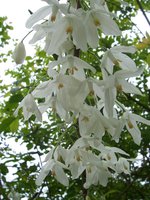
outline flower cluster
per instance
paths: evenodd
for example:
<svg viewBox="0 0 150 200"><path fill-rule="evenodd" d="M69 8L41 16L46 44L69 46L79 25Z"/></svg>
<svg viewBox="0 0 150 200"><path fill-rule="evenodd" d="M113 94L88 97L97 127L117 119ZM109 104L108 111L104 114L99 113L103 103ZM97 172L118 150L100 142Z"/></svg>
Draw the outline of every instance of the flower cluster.
<svg viewBox="0 0 150 200"><path fill-rule="evenodd" d="M130 112L125 107L122 103L118 101L118 93L128 93L141 95L139 89L129 82L129 78L138 76L143 72L143 68L137 69L134 62L126 53L135 53L136 49L131 46L115 46L105 52L99 63L101 63L98 68L102 75L102 78L97 77L95 68L80 58L80 51L86 52L90 48L97 48L99 45L99 32L105 35L112 35L117 36L121 34L118 26L114 19L115 15L109 12L108 8L104 0L90 0L85 10L79 1L68 1L68 3L62 4L56 0L42 0L49 4L37 10L27 21L25 27L34 29L35 33L30 43L34 43L40 40L45 40L45 50L48 55L57 54L58 59L50 62L48 66L48 72L49 80L41 83L29 94L23 99L15 113L16 115L22 106L24 116L26 121L33 113L38 121L42 121L42 114L50 107L52 112L56 112L66 124L76 123L78 127L76 133L78 138L72 146L65 149L63 146L59 145L51 150L46 157L44 165L36 181L36 185L41 185L43 181L50 172L62 185L69 186L69 181L65 171L70 170L73 179L77 179L82 173L86 174L84 187L89 188L92 184L96 185L99 184L106 186L109 178L112 174L123 173L130 174L129 163L130 160L127 153L120 149L115 147L107 146L103 140L104 134L109 134L114 141L118 142L122 131L126 127L128 131L131 135L135 143L139 145L141 140L141 133L137 125L137 121L150 125L150 121ZM41 98L46 100L37 105L35 101L36 98ZM92 104L88 103L88 98L92 99ZM44 19L48 16L48 20ZM40 20L44 20L43 24ZM88 74L92 74L91 78ZM122 115L117 114L122 112Z"/></svg>

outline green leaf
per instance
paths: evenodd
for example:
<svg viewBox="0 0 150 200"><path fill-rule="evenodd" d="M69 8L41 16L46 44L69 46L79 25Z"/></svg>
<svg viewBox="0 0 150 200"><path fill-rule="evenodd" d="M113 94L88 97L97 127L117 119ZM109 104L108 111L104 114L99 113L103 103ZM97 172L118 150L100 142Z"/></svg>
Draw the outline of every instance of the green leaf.
<svg viewBox="0 0 150 200"><path fill-rule="evenodd" d="M146 61L150 67L150 53L147 57L147 60Z"/></svg>
<svg viewBox="0 0 150 200"><path fill-rule="evenodd" d="M6 118L1 122L0 127L0 131L3 132L3 131L6 132L10 132L10 124L16 119L13 117L10 117Z"/></svg>
<svg viewBox="0 0 150 200"><path fill-rule="evenodd" d="M0 172L5 175L8 173L8 170L6 166L4 165L6 164L0 164Z"/></svg>
<svg viewBox="0 0 150 200"><path fill-rule="evenodd" d="M16 119L10 124L10 128L11 132L16 132L18 129L19 124L19 120L17 119Z"/></svg>

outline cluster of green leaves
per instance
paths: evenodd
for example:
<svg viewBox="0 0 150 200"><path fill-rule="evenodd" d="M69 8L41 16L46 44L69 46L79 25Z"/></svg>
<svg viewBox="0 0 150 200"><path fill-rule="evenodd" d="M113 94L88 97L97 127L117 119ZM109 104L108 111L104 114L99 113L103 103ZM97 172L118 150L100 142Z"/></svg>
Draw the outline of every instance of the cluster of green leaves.
<svg viewBox="0 0 150 200"><path fill-rule="evenodd" d="M35 56L27 56L24 64L18 66L13 70L7 70L6 75L12 78L12 84L9 85L1 80L0 88L2 100L0 106L0 168L0 199L7 200L9 192L13 189L20 194L22 200L24 198L31 200L36 199L40 200L45 199L58 200L62 199L67 200L82 200L84 191L83 184L84 180L81 178L77 180L70 180L70 184L67 188L58 183L51 174L47 176L42 186L38 188L35 184L35 180L41 166L42 155L44 155L49 151L51 147L60 144L67 148L78 138L78 131L77 122L68 127L58 116L49 110L47 113L48 121L45 117L42 124L34 122L35 117L33 115L29 121L25 122L21 111L16 119L13 114L19 103L27 93L32 91L40 82L49 79L47 75L47 64L55 58L46 55L46 53L38 47ZM89 199L94 200L117 200L115 199L125 200L129 199L134 200L149 200L150 194L150 178L149 173L150 162L149 157L150 131L149 127L139 124L142 131L142 142L140 147L135 144L127 131L123 133L119 143L114 143L107 135L104 140L111 145L117 146L129 153L134 158L140 155L140 161L130 167L132 170L131 175L120 174L116 179L110 179L109 183L107 187L97 186L92 186L88 191ZM110 10L117 12L118 17L117 22L124 33L123 36L115 38L111 36L103 37L101 33L99 43L101 48L94 50L90 49L87 53L82 53L81 57L95 67L97 71L96 76L102 77L99 68L99 61L103 52L114 44L127 45L137 45L141 40L141 33L132 22L131 17L135 16L139 8L136 1L127 0L130 6L125 8L120 5L117 0L113 1L107 1ZM148 46L138 49L137 53L131 56L138 66L144 65L146 66L143 76L136 78L136 84L143 91L143 96L119 94L118 98L123 101L126 107L131 107L133 112L150 120L150 91L148 88L149 68L147 64L147 57L149 53ZM9 40L8 31L11 27L5 23L5 18L0 18L0 26L3 31L1 36L2 48ZM16 149L19 145L25 150L20 152L9 147L9 139L16 141ZM142 4L144 9L149 5L147 0ZM7 58L11 59L8 53ZM42 98L37 101L41 102ZM13 178L11 177L13 173Z"/></svg>

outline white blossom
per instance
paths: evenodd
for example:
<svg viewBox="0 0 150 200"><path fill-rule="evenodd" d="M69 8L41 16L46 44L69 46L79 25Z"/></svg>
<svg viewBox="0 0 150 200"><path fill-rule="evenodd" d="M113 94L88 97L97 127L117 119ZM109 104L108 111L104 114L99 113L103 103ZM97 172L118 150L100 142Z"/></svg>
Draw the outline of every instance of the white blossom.
<svg viewBox="0 0 150 200"><path fill-rule="evenodd" d="M110 49L106 51L103 57L101 63L101 65L102 71L104 67L110 74L113 74L114 69L114 65L118 65L120 67L124 70L135 71L137 70L135 63L130 57L123 53L135 53L136 49L135 47L131 46L115 46Z"/></svg>
<svg viewBox="0 0 150 200"><path fill-rule="evenodd" d="M20 103L16 110L15 109L14 115L17 116L18 114L19 109L22 108L23 108L23 111L24 119L27 120L34 114L36 116L36 120L38 121L42 121L42 115L38 108L37 104L36 104L32 94L28 94Z"/></svg>
<svg viewBox="0 0 150 200"><path fill-rule="evenodd" d="M140 145L141 139L141 132L138 127L137 122L143 123L150 126L150 121L145 119L142 117L138 115L131 113L127 111L123 114L123 117L122 118L126 120L125 123L127 129L133 138L134 142L139 145Z"/></svg>
<svg viewBox="0 0 150 200"><path fill-rule="evenodd" d="M22 64L26 56L26 52L25 47L23 42L20 42L15 48L15 49L12 56L16 64Z"/></svg>
<svg viewBox="0 0 150 200"><path fill-rule="evenodd" d="M46 162L46 163L42 168L39 175L36 180L36 184L39 186L41 185L43 181L49 173L51 170L51 175L55 177L57 181L66 186L70 185L69 184L69 182L68 178L63 169L67 167L62 163L57 160L56 160L52 158L53 156L54 149L52 149L47 156L45 160Z"/></svg>
<svg viewBox="0 0 150 200"><path fill-rule="evenodd" d="M89 11L88 11L86 15L85 21L86 25L86 32L88 44L93 48L96 48L98 44L99 37L98 34L98 30L96 29L101 29L104 34L107 35L115 35L117 36L121 34L121 32L118 27L116 23L112 20L110 15L107 12L100 9L94 9Z"/></svg>
<svg viewBox="0 0 150 200"><path fill-rule="evenodd" d="M62 17L59 21L55 23L54 28L53 34L52 35L50 44L48 50L47 48L47 53L50 54L57 53L61 45L72 36L74 45L75 45L77 49L82 49L80 50L86 51L87 49L87 44L85 28L83 23L81 19L75 15L73 14L67 14L66 16Z"/></svg>
<svg viewBox="0 0 150 200"><path fill-rule="evenodd" d="M80 80L81 80L81 81L86 79L85 76L85 74L84 69L88 69L92 71L94 73L95 73L95 69L90 65L84 61L77 57L71 55L67 55L67 56L61 58L56 61L54 61L49 64L48 75L51 76L52 76L52 69L57 68L55 69L59 68L57 67L59 64L60 68L60 73L65 74L66 72L67 71L69 75L70 75Z"/></svg>

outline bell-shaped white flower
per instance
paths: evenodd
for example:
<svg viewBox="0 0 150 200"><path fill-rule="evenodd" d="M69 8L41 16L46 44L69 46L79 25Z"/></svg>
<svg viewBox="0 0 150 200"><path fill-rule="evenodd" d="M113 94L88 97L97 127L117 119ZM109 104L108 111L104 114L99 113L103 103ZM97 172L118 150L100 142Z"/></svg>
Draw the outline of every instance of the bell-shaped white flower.
<svg viewBox="0 0 150 200"><path fill-rule="evenodd" d="M66 115L69 111L76 112L78 113L83 105L84 101L89 93L90 92L88 86L87 81L81 81L71 76L67 75L59 74L55 71L53 69L53 76L54 80L50 80L42 83L38 86L35 89L32 93L34 97L41 98L48 98L49 104L51 101L51 97L54 96L56 97L55 102L56 110L57 110L64 112L65 109L65 113L62 113L63 117L66 112ZM44 111L46 107L48 107L47 102L45 106L47 106L44 108L43 106Z"/></svg>
<svg viewBox="0 0 150 200"><path fill-rule="evenodd" d="M77 16L73 14L68 14L65 16L57 22L56 22L54 26L54 30L51 38L51 42L48 49L47 48L47 53L50 54L57 53L58 51L58 50L63 43L72 36L73 42L77 49L82 49L80 50L86 51L87 49L87 44L85 28L83 23L81 19Z"/></svg>
<svg viewBox="0 0 150 200"><path fill-rule="evenodd" d="M81 109L79 117L79 127L80 135L83 137L88 137L93 135L93 137L95 137L101 140L101 139L105 132L105 130L109 129L111 126L108 119L101 114L97 109L92 107L93 106L89 106L83 105L85 106Z"/></svg>
<svg viewBox="0 0 150 200"><path fill-rule="evenodd" d="M118 27L116 23L111 18L110 14L103 10L99 9L94 9L89 11L88 11L86 15L85 21L86 27L86 32L88 44L93 48L96 48L98 44L99 37L98 34L98 30L96 29L101 29L104 34L107 35L113 35L117 36L121 34L121 32Z"/></svg>
<svg viewBox="0 0 150 200"><path fill-rule="evenodd" d="M39 9L34 13L30 16L26 23L26 27L29 28L31 28L34 24L43 19L49 15L51 14L50 19L52 22L55 21L56 17L57 14L59 10L60 10L65 13L67 13L67 6L60 4L59 1L55 0L51 0L47 1L47 3L50 4Z"/></svg>
<svg viewBox="0 0 150 200"><path fill-rule="evenodd" d="M82 153L79 148L77 148L71 147L68 151L67 153L66 162L65 161L66 165L70 166L68 168L70 171L73 179L76 179L82 174L86 167L83 165L82 158Z"/></svg>
<svg viewBox="0 0 150 200"><path fill-rule="evenodd" d="M124 113L122 118L126 120L125 123L127 129L133 138L134 142L139 145L140 145L141 139L141 132L138 127L137 122L143 123L147 125L150 125L150 120L147 120L140 116L135 114L130 113L130 112L127 111Z"/></svg>
<svg viewBox="0 0 150 200"><path fill-rule="evenodd" d="M135 62L128 56L125 54L123 53L135 53L136 49L135 47L131 46L117 46L113 47L107 51L105 53L102 59L101 64L101 69L105 68L109 74L113 74L113 69L114 65L118 65L124 70L136 71L137 70Z"/></svg>
<svg viewBox="0 0 150 200"><path fill-rule="evenodd" d="M57 99L61 104L63 108L67 111L75 111L79 112L84 103L85 99L89 93L89 89L86 80L84 81L80 81L71 76L66 75L62 75L60 74L57 78L55 82L55 83L57 86Z"/></svg>
<svg viewBox="0 0 150 200"><path fill-rule="evenodd" d="M100 96L99 96L103 101L105 105L105 109L109 117L113 117L113 107L115 103L117 92L123 92L128 93L141 95L141 93L139 89L135 86L127 81L126 79L129 78L136 76L138 76L142 73L144 68L142 67L135 71L124 70L120 70L116 72L112 75L108 76L106 72L103 81L95 81L95 82L100 88L100 89L97 87L94 88L94 90L97 95L102 95ZM100 91L100 92L98 91L99 89ZM102 91L104 92L101 92Z"/></svg>
<svg viewBox="0 0 150 200"><path fill-rule="evenodd" d="M69 184L69 182L68 178L63 169L65 168L66 170L66 166L62 163L57 160L53 159L53 157L54 149L50 150L50 151L46 157L45 161L46 163L42 168L39 175L38 176L36 180L36 184L39 186L41 185L43 181L49 173L51 170L51 175L53 175L56 179L57 181L66 186L70 185Z"/></svg>
<svg viewBox="0 0 150 200"><path fill-rule="evenodd" d="M38 121L42 121L42 115L38 108L37 104L36 104L32 94L28 94L20 103L17 109L15 110L14 115L17 116L18 114L19 109L22 108L23 108L23 111L24 119L27 120L34 114L36 116L36 120Z"/></svg>
<svg viewBox="0 0 150 200"><path fill-rule="evenodd" d="M84 186L87 190L91 185L97 185L99 184L105 187L106 186L108 182L108 178L112 176L108 169L102 166L103 167L91 166L89 165L86 169L86 183L85 181ZM102 165L102 162L101 163Z"/></svg>
<svg viewBox="0 0 150 200"><path fill-rule="evenodd" d="M88 69L92 71L94 74L96 70L90 65L84 61L77 57L70 55L69 55L61 58L60 58L56 61L50 62L48 71L48 75L51 76L52 69L56 68L58 65L61 66L60 71L61 74L65 74L66 72L67 71L69 75L70 75L82 81L83 80L85 80L85 74L84 69Z"/></svg>
<svg viewBox="0 0 150 200"><path fill-rule="evenodd" d="M20 42L15 48L15 49L12 56L16 64L22 64L26 56L26 52L25 47L23 42Z"/></svg>
<svg viewBox="0 0 150 200"><path fill-rule="evenodd" d="M39 187L41 185L43 181L49 173L51 170L51 174L55 177L57 181L66 186L70 185L69 184L69 181L67 176L64 171L63 168L66 168L64 164L63 166L63 164L59 162L54 160L55 159L50 159L42 168L40 173L37 179L36 178L36 183Z"/></svg>
<svg viewBox="0 0 150 200"><path fill-rule="evenodd" d="M122 157L121 156L116 164L116 172L118 173L122 173L122 172L126 174L130 174L130 171L128 159Z"/></svg>

